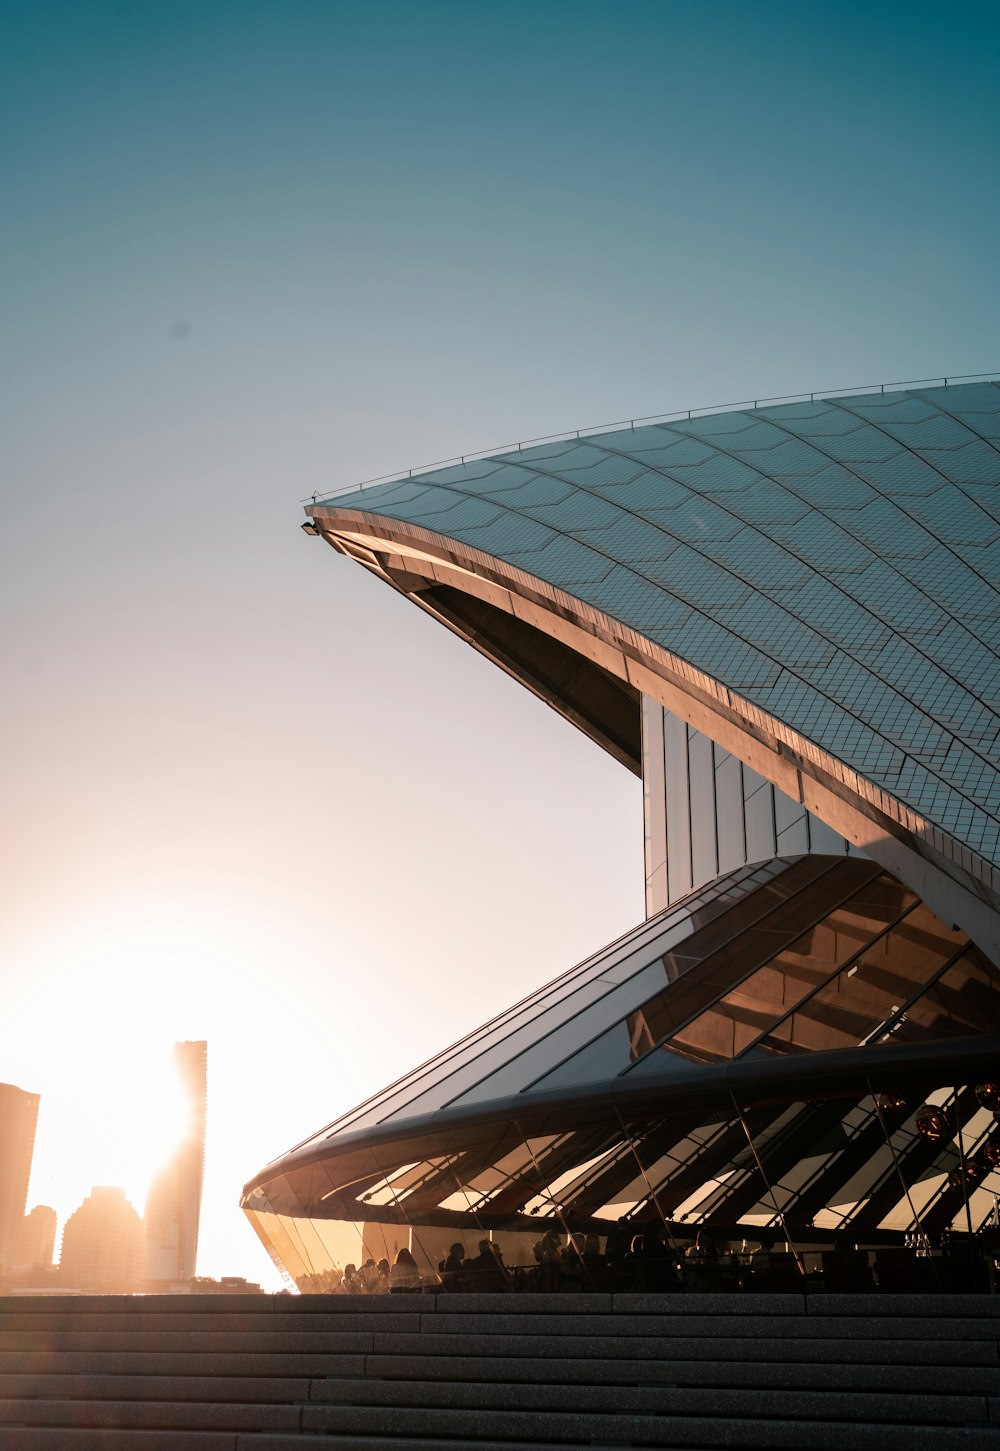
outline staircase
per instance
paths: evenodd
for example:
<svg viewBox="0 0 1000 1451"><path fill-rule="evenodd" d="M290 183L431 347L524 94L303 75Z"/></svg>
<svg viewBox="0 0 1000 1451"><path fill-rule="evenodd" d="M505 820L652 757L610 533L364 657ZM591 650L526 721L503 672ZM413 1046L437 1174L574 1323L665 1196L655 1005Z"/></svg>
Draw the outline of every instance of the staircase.
<svg viewBox="0 0 1000 1451"><path fill-rule="evenodd" d="M1000 1450L1000 1297L943 1295L443 1295L435 1296L239 1296L0 1298L0 1449L8 1451L373 1451L471 1447L483 1451L523 1451L527 1448L794 1448L798 1451Z"/></svg>

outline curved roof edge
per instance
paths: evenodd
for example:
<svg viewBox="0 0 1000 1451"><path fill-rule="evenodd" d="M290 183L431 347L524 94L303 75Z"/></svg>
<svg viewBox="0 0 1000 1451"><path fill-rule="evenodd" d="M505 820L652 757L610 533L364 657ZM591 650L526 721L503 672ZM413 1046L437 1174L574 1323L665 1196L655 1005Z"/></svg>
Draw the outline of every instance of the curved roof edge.
<svg viewBox="0 0 1000 1451"><path fill-rule="evenodd" d="M366 511L355 500L308 506L312 529L337 550L364 565L484 653L579 726L624 763L636 768L622 742L609 744L607 723L589 726L551 680L544 681L499 655L488 632L468 630L449 609L447 592L474 599L552 639L632 695L637 713L639 694L648 695L741 760L913 888L943 920L957 923L995 963L1000 964L1000 871L964 843L776 717L648 637L541 578L470 545L417 524Z"/></svg>
<svg viewBox="0 0 1000 1451"><path fill-rule="evenodd" d="M808 1096L810 1089L832 1094L870 1079L878 1090L898 1087L925 1079L939 1068L954 1082L994 1073L1000 1047L998 1036L915 1045L889 1045L812 1053L790 1058L729 1061L707 1067L647 1075L638 1085L617 1079L571 1090L519 1095L342 1132L318 1143L313 1141L271 1162L243 1186L241 1201L282 1174L354 1151L402 1141L428 1133L443 1134L447 1129L515 1121L531 1125L541 1117L550 1122L559 1120L561 1110L575 1119L614 1118L618 1112L640 1111L653 1105L658 1113L669 1112L672 1092L686 1109L694 1102L764 1094Z"/></svg>

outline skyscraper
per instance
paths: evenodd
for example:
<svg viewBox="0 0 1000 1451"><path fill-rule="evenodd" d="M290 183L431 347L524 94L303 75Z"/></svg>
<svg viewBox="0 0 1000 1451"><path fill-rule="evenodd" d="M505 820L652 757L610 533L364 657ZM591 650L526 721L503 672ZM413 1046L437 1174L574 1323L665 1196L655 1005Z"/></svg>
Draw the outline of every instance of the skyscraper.
<svg viewBox="0 0 1000 1451"><path fill-rule="evenodd" d="M157 1281L188 1281L195 1275L203 1177L206 1117L207 1045L204 1041L175 1043L173 1053L175 1066L182 1085L187 1111L187 1121L182 1139L155 1178L147 1199L145 1220L147 1229L146 1279Z"/></svg>
<svg viewBox="0 0 1000 1451"><path fill-rule="evenodd" d="M46 1269L52 1266L57 1224L56 1210L48 1206L36 1205L22 1221L16 1262L18 1266L29 1269Z"/></svg>
<svg viewBox="0 0 1000 1451"><path fill-rule="evenodd" d="M0 1084L0 1265L12 1265L18 1256L22 1221L24 1217L30 1176L39 1102L39 1096L8 1084Z"/></svg>
<svg viewBox="0 0 1000 1451"><path fill-rule="evenodd" d="M143 1274L144 1227L138 1213L128 1201L123 1188L112 1186L96 1186L67 1222L64 1231L60 1261L61 1279L67 1287L126 1292L136 1287Z"/></svg>

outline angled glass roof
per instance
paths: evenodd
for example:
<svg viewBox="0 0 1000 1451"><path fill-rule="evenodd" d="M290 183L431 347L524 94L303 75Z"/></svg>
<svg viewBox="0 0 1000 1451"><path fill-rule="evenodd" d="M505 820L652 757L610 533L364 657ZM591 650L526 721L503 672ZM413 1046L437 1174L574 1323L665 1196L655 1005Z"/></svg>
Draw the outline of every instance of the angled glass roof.
<svg viewBox="0 0 1000 1451"><path fill-rule="evenodd" d="M604 949L312 1137L288 1157L304 1155L348 1133L427 1121L430 1116L540 1094L590 1092L613 1081L749 1057L772 1057L894 1043L927 1043L1000 1031L1000 977L965 935L942 924L916 896L867 859L814 856L773 859L723 876Z"/></svg>
<svg viewBox="0 0 1000 1451"><path fill-rule="evenodd" d="M545 444L368 488L310 508L325 528L345 528L359 513L434 532L534 577L613 618L767 713L989 863L1000 863L1000 386L978 383L795 403L621 430Z"/></svg>

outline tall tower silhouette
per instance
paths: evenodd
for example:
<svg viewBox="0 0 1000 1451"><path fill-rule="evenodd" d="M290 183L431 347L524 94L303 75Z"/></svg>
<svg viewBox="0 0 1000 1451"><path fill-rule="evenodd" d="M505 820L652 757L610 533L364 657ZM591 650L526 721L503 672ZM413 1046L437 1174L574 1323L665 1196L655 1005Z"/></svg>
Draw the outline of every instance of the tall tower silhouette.
<svg viewBox="0 0 1000 1451"><path fill-rule="evenodd" d="M0 1084L0 1264L12 1264L17 1258L31 1170L39 1101L39 1096L8 1084Z"/></svg>
<svg viewBox="0 0 1000 1451"><path fill-rule="evenodd" d="M175 1043L173 1053L175 1066L181 1081L188 1113L184 1136L154 1180L147 1199L145 1219L147 1230L146 1279L154 1281L188 1281L195 1275L204 1165L207 1090L207 1043L203 1041Z"/></svg>

